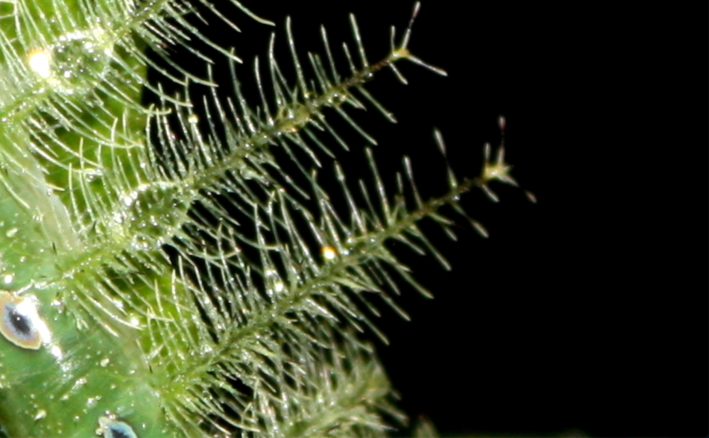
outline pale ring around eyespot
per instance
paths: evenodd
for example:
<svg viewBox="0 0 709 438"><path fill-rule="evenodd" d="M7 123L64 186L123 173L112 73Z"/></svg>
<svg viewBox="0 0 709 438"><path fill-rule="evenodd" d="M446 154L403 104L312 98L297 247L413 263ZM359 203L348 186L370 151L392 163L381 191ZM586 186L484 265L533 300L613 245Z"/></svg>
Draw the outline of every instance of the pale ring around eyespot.
<svg viewBox="0 0 709 438"><path fill-rule="evenodd" d="M19 347L26 349L36 350L40 348L43 342L48 342L50 338L50 332L43 320L38 316L36 305L33 299L26 297L20 297L6 291L0 291L0 333L11 343Z"/></svg>

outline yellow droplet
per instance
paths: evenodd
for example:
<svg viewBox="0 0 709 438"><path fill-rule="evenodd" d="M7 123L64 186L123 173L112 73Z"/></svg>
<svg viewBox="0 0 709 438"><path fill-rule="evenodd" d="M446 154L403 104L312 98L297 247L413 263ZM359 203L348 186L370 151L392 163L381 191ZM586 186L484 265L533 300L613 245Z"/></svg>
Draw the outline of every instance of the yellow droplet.
<svg viewBox="0 0 709 438"><path fill-rule="evenodd" d="M329 246L326 246L321 249L321 253L324 259L328 260L332 260L337 257L337 252L334 248Z"/></svg>

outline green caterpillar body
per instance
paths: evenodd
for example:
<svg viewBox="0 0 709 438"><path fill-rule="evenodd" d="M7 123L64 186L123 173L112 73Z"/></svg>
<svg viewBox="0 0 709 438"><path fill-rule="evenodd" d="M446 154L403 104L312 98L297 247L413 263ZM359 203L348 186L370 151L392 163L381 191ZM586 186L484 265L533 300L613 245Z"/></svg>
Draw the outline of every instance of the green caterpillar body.
<svg viewBox="0 0 709 438"><path fill-rule="evenodd" d="M6 341L0 350L0 420L12 437L49 436L90 436L100 431L104 436L130 436L130 429L143 436L170 434L157 392L146 377L150 368L133 327L109 322L117 316L118 306L107 293L100 293L107 270L106 251L120 252L127 244L113 234L111 243L94 239L101 225L123 231L114 224L98 224L91 216L93 196L103 196L104 202L111 199L97 175L104 171L109 155L115 165L129 165L130 141L140 144L146 116L139 107L140 81L118 81L122 77L144 76L145 66L129 55L132 33L134 5L129 2L96 2L91 10L81 2L2 2L3 85L1 134L3 175L0 191L0 271L2 275L3 335ZM117 420L121 417L130 417L132 426ZM123 127L117 131L115 122L121 119ZM124 151L117 151L117 143L127 146ZM138 176L136 172L123 172L123 176ZM105 315L89 317L100 310ZM84 228L91 222L94 230Z"/></svg>
<svg viewBox="0 0 709 438"><path fill-rule="evenodd" d="M266 66L256 67L260 107L252 110L237 87L232 100L211 99L199 115L187 96L194 83L214 93L213 77L196 77L169 59L170 48L199 40L224 57L232 68L237 61L231 51L204 38L189 17L230 22L206 0L195 6L184 0L0 0L0 351L0 423L8 437L83 437L99 435L109 438L252 436L381 436L403 416L393 407L390 385L369 344L358 332L371 325L372 294L393 305L385 290L395 288L395 275L423 291L383 244L389 238L436 253L416 224L428 217L448 230L449 224L437 211L447 204L460 211L459 195L494 180L513 183L500 153L496 162L488 157L481 177L459 181L450 174L450 190L444 196L424 202L417 194L409 166L399 178L398 191L390 202L370 150L367 154L374 180L373 189L361 184L361 196L352 194L338 165L334 165L342 196L347 200L349 221L341 219L313 169L334 155L322 138L347 146L325 117L326 108L363 133L343 108L372 106L390 117L362 86L379 71L405 59L436 71L408 52L410 25L389 55L377 63L368 63L353 19L356 51L344 51L350 67L347 76L338 71L325 36L325 57L309 56L312 80L307 75L287 31L297 83L290 85L271 52ZM184 91L173 95L145 77L149 68ZM279 164L285 159L300 175L284 175ZM157 97L157 103L143 107L140 102L144 92ZM151 49L168 67L144 55ZM269 81L271 98L266 98L263 83ZM250 15L237 1L229 3Z"/></svg>

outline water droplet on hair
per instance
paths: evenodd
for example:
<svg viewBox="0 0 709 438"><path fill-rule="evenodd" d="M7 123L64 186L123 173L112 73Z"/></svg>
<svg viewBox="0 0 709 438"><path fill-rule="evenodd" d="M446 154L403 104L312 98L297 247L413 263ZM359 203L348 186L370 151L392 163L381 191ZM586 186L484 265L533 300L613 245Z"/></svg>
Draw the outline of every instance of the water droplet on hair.
<svg viewBox="0 0 709 438"><path fill-rule="evenodd" d="M81 94L92 89L103 80L110 68L110 63L113 58L113 44L112 40L104 29L98 26L88 29L69 32L59 36L55 41L46 48L36 48L28 52L26 61L30 69L40 78L44 80L51 88L68 95Z"/></svg>

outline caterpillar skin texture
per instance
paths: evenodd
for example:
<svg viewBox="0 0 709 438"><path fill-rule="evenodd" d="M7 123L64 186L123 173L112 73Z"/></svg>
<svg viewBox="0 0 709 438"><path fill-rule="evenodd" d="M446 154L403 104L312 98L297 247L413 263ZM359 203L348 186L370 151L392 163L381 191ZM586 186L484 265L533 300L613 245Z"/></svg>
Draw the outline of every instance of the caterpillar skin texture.
<svg viewBox="0 0 709 438"><path fill-rule="evenodd" d="M115 99L121 85L108 90L105 81L110 79L120 55L116 51L129 33L120 13L135 7L128 2L20 1L0 2L2 34L2 83L0 139L2 146L2 185L0 189L0 259L3 338L0 354L0 418L11 437L91 436L100 431L105 436L122 436L119 428L112 435L114 420L128 415L141 436L159 436L168 430L158 395L145 377L149 372L145 356L136 340L135 330L119 323L107 331L108 322L80 316L68 301L79 302L76 292L92 282L87 276L83 285L70 279L96 267L91 258L92 246L81 234L66 202L73 198L77 212L87 213L87 199L68 187L79 181L74 170L85 166L89 160L100 160L95 152L88 152L117 132L105 124L117 115L130 118L135 111L120 109ZM124 72L141 73L139 65L126 56ZM111 312L105 295L94 299L104 301L95 308ZM122 96L139 96L134 88L123 87ZM108 35L104 26L113 24L114 34ZM138 136L141 129L135 129L124 134Z"/></svg>
<svg viewBox="0 0 709 438"><path fill-rule="evenodd" d="M119 416L128 414L142 436L160 436L162 430L167 430L157 394L144 377L148 372L144 354L136 343L131 329L117 326L118 336L111 335L100 325L90 320L82 330L77 329L77 322L58 299L57 290L21 276L24 266L32 267L30 277L37 279L58 277L56 254L39 243L47 241L46 228L39 227L36 221L14 203L7 191L0 190L0 221L5 225L0 236L5 286L19 291L0 291L0 310L2 314L2 337L0 344L0 416L10 429L11 437L92 436L99 426L99 420L108 407ZM46 197L47 190L19 186L25 181L16 177L14 190ZM31 342L16 339L17 317L32 335ZM58 244L66 240L56 235L49 237ZM18 312L17 308L26 307L31 306L30 311ZM39 205L50 204L51 200L38 200ZM11 422L4 419L21 419Z"/></svg>

